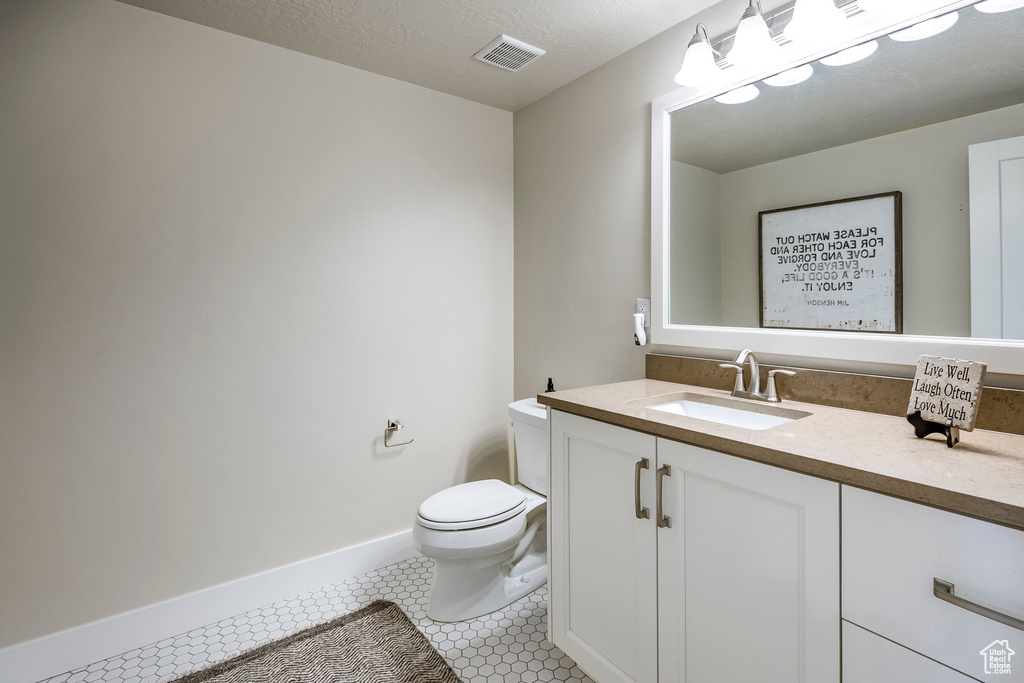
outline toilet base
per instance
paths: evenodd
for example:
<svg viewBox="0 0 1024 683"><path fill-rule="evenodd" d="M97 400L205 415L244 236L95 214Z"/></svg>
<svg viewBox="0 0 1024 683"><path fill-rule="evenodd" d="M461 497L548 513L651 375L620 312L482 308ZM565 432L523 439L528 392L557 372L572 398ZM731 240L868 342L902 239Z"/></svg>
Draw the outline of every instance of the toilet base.
<svg viewBox="0 0 1024 683"><path fill-rule="evenodd" d="M511 567L503 563L487 563L486 559L475 561L455 561L435 560L433 579L427 616L434 621L449 622L464 621L499 610L544 585L547 580L546 556L542 554L530 554Z"/></svg>

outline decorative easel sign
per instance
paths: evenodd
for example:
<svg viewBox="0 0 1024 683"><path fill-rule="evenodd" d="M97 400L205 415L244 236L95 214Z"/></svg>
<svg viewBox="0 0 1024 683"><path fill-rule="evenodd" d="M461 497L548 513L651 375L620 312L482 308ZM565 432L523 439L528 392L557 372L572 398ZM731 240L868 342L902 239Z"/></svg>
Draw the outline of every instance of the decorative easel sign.
<svg viewBox="0 0 1024 683"><path fill-rule="evenodd" d="M921 356L918 363L908 408L908 420L914 425L917 436L922 437L934 432L946 433L948 446L958 441L958 430L973 431L975 423L987 365L983 363L932 356Z"/></svg>
<svg viewBox="0 0 1024 683"><path fill-rule="evenodd" d="M902 333L902 192L887 193L759 212L761 328L777 328Z"/></svg>

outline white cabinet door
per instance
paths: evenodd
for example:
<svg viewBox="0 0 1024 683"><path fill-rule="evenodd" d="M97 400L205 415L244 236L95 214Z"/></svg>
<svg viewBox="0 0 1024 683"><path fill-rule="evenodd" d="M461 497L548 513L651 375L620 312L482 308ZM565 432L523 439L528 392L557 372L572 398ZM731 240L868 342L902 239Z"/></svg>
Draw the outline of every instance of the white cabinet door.
<svg viewBox="0 0 1024 683"><path fill-rule="evenodd" d="M549 588L550 638L598 683L657 683L656 528L653 519L654 495L655 437L553 410L550 422L551 454L549 500ZM639 472L641 504L651 510L647 518L636 517L634 483ZM646 459L647 469L636 469Z"/></svg>
<svg viewBox="0 0 1024 683"><path fill-rule="evenodd" d="M842 626L843 648L843 683L969 683L976 680L844 620Z"/></svg>
<svg viewBox="0 0 1024 683"><path fill-rule="evenodd" d="M658 438L658 465L670 468L662 481L663 511L672 525L658 530L658 563L659 683L735 683L742 680L763 683L836 683L840 680L839 484L683 444Z"/></svg>

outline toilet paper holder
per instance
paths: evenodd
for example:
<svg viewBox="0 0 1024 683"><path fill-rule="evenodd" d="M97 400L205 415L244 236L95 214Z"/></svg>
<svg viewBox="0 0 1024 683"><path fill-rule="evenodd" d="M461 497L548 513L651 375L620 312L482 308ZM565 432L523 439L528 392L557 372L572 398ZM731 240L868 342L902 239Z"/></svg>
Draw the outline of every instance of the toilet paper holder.
<svg viewBox="0 0 1024 683"><path fill-rule="evenodd" d="M386 427L384 431L384 446L387 448L397 447L407 445L414 442L415 439L410 439L407 441L399 443L395 443L392 441L400 430L404 427L397 419L389 419Z"/></svg>

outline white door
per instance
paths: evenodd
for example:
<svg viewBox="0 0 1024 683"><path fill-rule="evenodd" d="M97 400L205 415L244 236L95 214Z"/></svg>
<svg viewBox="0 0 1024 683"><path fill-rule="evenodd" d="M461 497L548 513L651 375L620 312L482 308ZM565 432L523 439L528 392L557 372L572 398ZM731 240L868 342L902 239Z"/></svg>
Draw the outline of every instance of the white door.
<svg viewBox="0 0 1024 683"><path fill-rule="evenodd" d="M549 638L598 683L657 683L657 596L656 528L654 524L654 491L655 437L553 410L550 423L551 461L549 496ZM648 516L637 515L637 503L649 510ZM639 481L639 497L634 486Z"/></svg>
<svg viewBox="0 0 1024 683"><path fill-rule="evenodd" d="M971 253L971 333L972 337L1024 339L1024 207L1024 137L1017 137L969 146Z"/></svg>
<svg viewBox="0 0 1024 683"><path fill-rule="evenodd" d="M658 458L664 514L669 525L659 529L658 546L659 683L716 683L837 683L840 679L839 484L665 439L658 439Z"/></svg>

